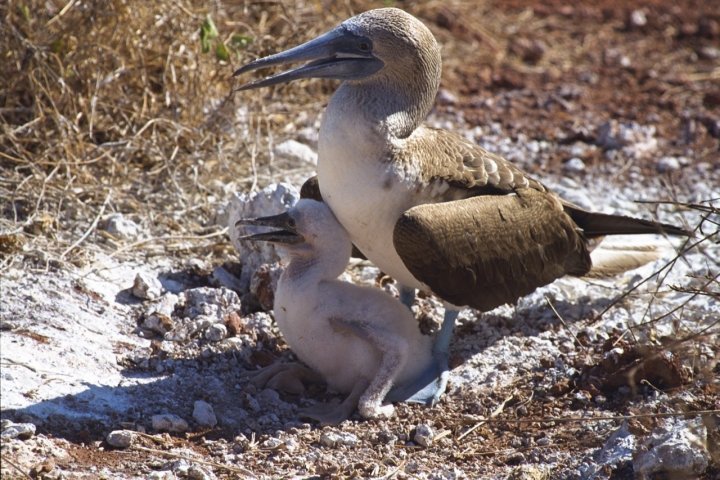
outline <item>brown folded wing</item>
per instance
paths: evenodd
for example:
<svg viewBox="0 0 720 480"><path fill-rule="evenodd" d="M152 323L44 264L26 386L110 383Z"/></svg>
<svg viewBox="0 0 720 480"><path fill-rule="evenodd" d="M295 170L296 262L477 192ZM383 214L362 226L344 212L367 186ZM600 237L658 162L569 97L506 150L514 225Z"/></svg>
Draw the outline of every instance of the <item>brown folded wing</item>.
<svg viewBox="0 0 720 480"><path fill-rule="evenodd" d="M515 302L518 298L564 275L583 275L591 269L591 260L582 234L554 195L531 188L519 188L514 195L484 195L451 202L420 205L407 210L397 222L394 231L394 243L396 250L411 273L430 287L435 294L455 305L466 305L485 311L503 304Z"/></svg>

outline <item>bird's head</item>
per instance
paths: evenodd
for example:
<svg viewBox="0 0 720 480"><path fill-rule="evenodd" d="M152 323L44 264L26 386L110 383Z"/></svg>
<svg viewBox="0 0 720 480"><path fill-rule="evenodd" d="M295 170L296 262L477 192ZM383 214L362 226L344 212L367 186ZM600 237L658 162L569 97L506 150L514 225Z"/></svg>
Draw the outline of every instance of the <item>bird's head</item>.
<svg viewBox="0 0 720 480"><path fill-rule="evenodd" d="M274 65L305 61L304 65L263 79L243 84L238 90L253 89L283 83L302 78L326 78L354 82L366 82L370 80L382 80L411 82L421 78L426 78L433 83L434 94L439 84L441 63L440 48L431 32L421 21L400 9L392 8L383 8L368 11L348 19L332 30L308 42L280 53L255 60L235 71L235 76L254 70Z"/></svg>
<svg viewBox="0 0 720 480"><path fill-rule="evenodd" d="M242 225L260 227L269 227L274 229L266 232L247 235L239 238L242 240L271 242L282 246L293 256L303 256L316 255L321 252L325 255L341 255L345 257L345 263L350 256L351 243L346 232L337 221L327 205L323 202L307 199L300 199L296 205L287 211L277 215L250 219L241 219L236 222L236 226Z"/></svg>

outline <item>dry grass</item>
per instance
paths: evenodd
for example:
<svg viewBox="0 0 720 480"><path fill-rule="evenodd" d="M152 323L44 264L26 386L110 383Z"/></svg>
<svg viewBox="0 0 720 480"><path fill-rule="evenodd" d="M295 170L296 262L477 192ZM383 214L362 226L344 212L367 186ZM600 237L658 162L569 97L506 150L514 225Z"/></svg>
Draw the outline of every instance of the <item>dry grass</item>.
<svg viewBox="0 0 720 480"><path fill-rule="evenodd" d="M51 2L12 0L0 7L3 19L0 49L4 56L0 69L3 86L0 96L0 205L0 252L3 269L26 262L41 268L67 261L81 265L89 250L117 251L127 243L95 229L110 214L119 212L139 223L149 238L201 237L217 229L213 221L217 210L233 191L255 186L258 174L271 174L267 144L289 121L288 116L316 100L301 86L282 87L293 90L292 102L278 112L267 112L265 93L231 96L233 66L304 39L336 21L332 9L318 1L296 2L290 7L282 2L127 2L123 1ZM209 51L203 52L199 30L208 17L214 21L218 36L209 40ZM353 5L337 6L336 16L345 17Z"/></svg>

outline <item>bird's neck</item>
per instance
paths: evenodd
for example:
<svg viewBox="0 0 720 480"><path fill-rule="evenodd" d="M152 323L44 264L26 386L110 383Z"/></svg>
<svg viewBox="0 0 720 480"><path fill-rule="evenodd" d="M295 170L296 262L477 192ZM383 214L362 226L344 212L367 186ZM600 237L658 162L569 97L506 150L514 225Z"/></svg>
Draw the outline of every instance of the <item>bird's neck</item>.
<svg viewBox="0 0 720 480"><path fill-rule="evenodd" d="M405 139L420 126L431 110L438 87L437 81L430 79L415 79L410 87L407 81L386 77L380 77L376 79L359 82L346 82L341 85L333 96L327 108L327 116L336 118L342 116L353 122L356 128L362 128L363 124L373 130L375 134L388 139Z"/></svg>
<svg viewBox="0 0 720 480"><path fill-rule="evenodd" d="M299 283L306 287L317 284L322 281L337 279L338 276L343 273L350 257L350 251L348 246L347 251L331 250L324 251L321 255L316 252L305 252L302 254L291 254L289 263L283 275L288 280Z"/></svg>

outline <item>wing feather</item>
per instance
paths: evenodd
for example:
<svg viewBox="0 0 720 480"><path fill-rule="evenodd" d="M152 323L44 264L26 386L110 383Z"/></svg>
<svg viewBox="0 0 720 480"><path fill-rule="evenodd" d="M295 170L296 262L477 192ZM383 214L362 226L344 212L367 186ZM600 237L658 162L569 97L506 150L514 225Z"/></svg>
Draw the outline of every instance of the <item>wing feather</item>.
<svg viewBox="0 0 720 480"><path fill-rule="evenodd" d="M428 186L439 181L448 183L451 188L444 192L442 200L454 200L479 195L491 195L512 193L516 188L530 188L543 192L547 190L541 183L533 179L502 157L486 150L461 136L446 130L421 127L392 158L403 163L410 164L419 160L415 158L416 152L422 152L421 182Z"/></svg>
<svg viewBox="0 0 720 480"><path fill-rule="evenodd" d="M565 213L559 200L551 194L530 188L520 188L512 195L486 195L450 202L419 205L408 210L401 216L394 229L394 245L405 265L414 276L421 279L440 297L456 305L466 305L485 311L507 303L515 302L518 298L564 275L583 275L591 269L591 262L585 240L577 227Z"/></svg>

